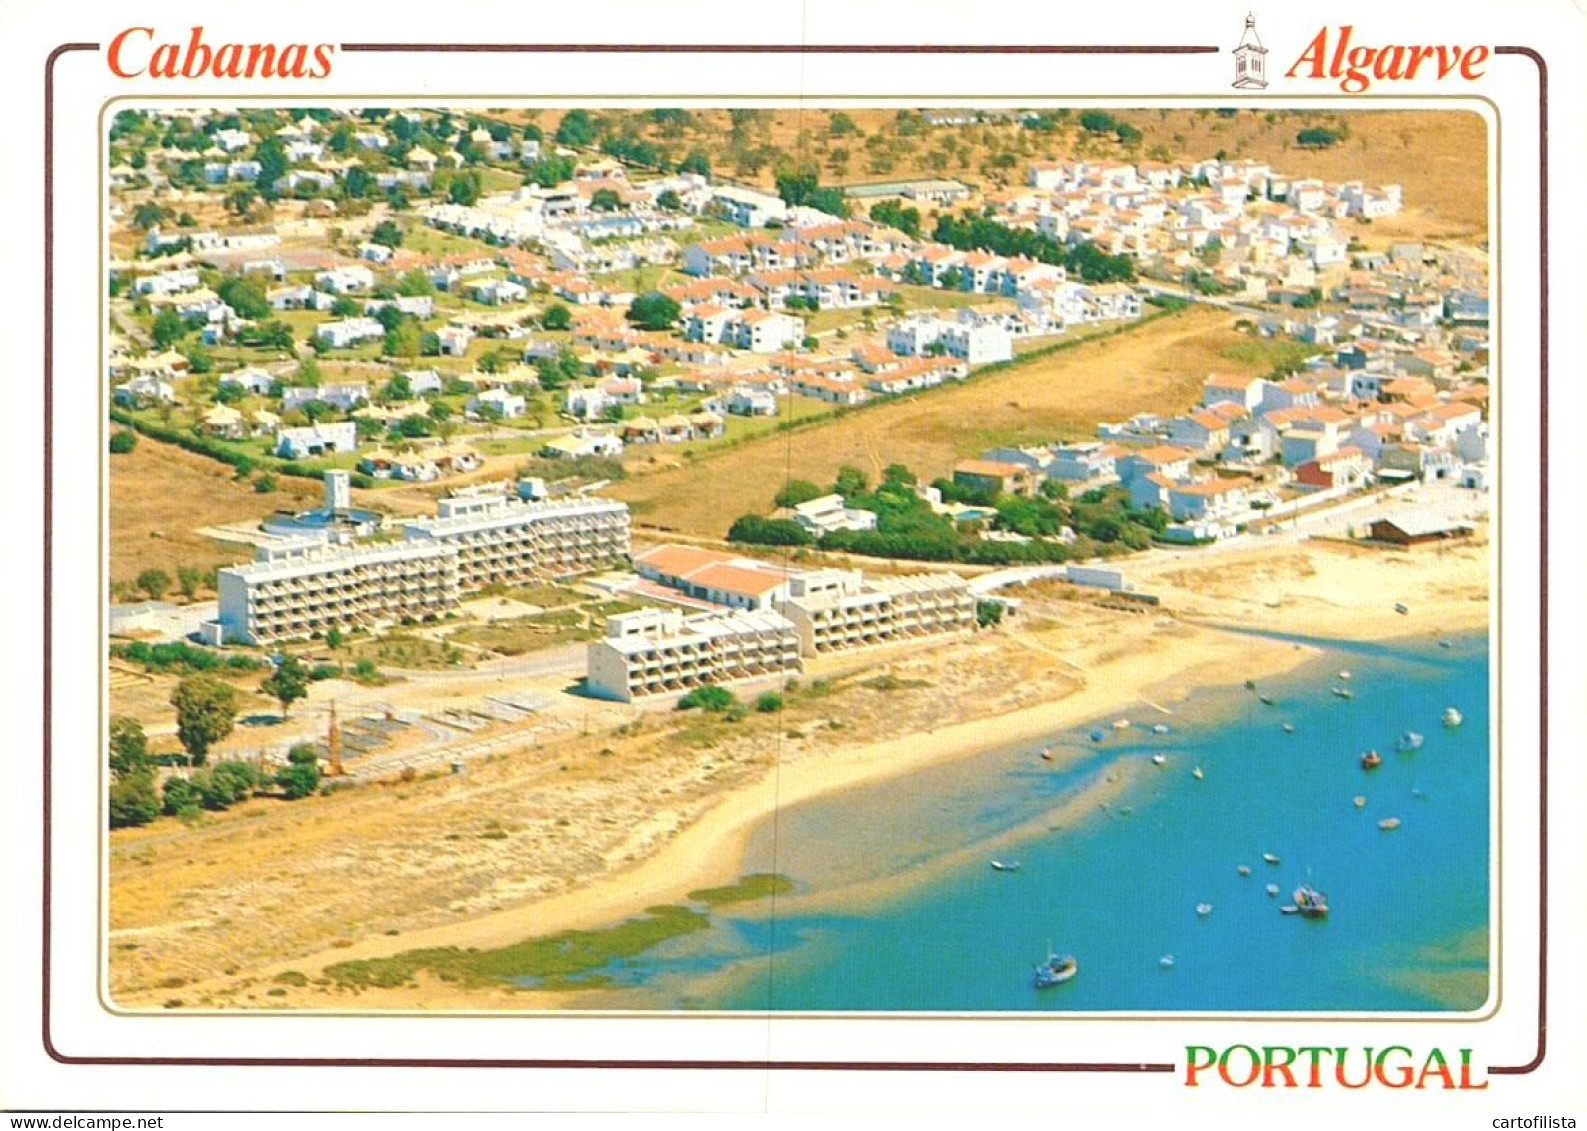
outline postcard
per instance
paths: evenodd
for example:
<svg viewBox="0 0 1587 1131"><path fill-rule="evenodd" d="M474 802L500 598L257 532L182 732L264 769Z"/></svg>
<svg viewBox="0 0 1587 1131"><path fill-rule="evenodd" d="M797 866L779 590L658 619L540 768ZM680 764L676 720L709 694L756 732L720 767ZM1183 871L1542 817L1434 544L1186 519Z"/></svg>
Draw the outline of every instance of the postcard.
<svg viewBox="0 0 1587 1131"><path fill-rule="evenodd" d="M182 1120L181 1111L916 1110L1146 1112L1235 1122L1369 1110L1401 1122L1564 1128L1587 1116L1572 1070L1582 1048L1579 766L1568 711L1581 686L1574 449L1582 349L1580 11L1539 3L1474 14L1367 5L1070 11L1027 4L649 8L607 0L575 9L318 7L7 10L16 66L5 249L26 558L10 587L19 648L8 835L4 1107L48 1119Z"/></svg>

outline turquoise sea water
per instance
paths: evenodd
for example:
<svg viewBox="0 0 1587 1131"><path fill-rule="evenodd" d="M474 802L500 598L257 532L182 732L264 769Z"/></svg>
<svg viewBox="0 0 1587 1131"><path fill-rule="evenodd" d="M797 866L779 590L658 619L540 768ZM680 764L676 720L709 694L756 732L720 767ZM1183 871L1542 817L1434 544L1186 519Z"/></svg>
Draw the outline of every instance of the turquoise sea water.
<svg viewBox="0 0 1587 1131"><path fill-rule="evenodd" d="M834 1011L1406 1011L1479 1009L1488 995L1489 859L1488 655L1485 638L1463 637L1450 645L1326 646L1323 658L1259 688L1275 705L1240 687L1194 694L1166 715L1136 707L1131 728L1090 742L1096 723L1051 736L1056 758L1042 762L1039 743L1022 744L787 809L753 837L742 871L780 871L799 885L793 895L718 912L711 930L673 941L611 973L624 990L602 1004L618 1008ZM1080 976L1059 988L1035 991L1031 969L1050 947L1077 956ZM1308 881L1328 894L1332 910L1324 921L1279 913L1297 884ZM1395 738L1408 729L1426 736L1419 752L1396 753ZM1369 747L1382 752L1383 766L1364 772L1358 758ZM1464 713L1464 726L1444 728L1439 716L1451 704ZM1018 872L994 872L992 858L1020 861ZM1376 822L1392 815L1403 823L1387 833ZM1353 701L1332 696L1332 685L1352 688ZM1156 721L1173 729L1160 737L1146 729Z"/></svg>

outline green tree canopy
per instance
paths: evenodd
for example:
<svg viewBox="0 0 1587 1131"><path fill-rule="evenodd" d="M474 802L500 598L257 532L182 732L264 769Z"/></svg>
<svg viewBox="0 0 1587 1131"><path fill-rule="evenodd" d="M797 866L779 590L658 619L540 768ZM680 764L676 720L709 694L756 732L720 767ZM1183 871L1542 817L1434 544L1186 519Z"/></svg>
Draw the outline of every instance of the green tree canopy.
<svg viewBox="0 0 1587 1131"><path fill-rule="evenodd" d="M209 750L231 733L237 712L236 696L233 688L213 675L200 673L184 678L172 693L171 702L176 709L178 738L193 765L202 765L206 761Z"/></svg>
<svg viewBox="0 0 1587 1131"><path fill-rule="evenodd" d="M280 662L273 673L261 682L260 691L281 703L283 716L287 716L291 703L306 697L309 678L308 670L296 656L286 655Z"/></svg>
<svg viewBox="0 0 1587 1131"><path fill-rule="evenodd" d="M682 312L679 303L658 291L651 291L637 297L632 304L628 313L628 320L645 329L659 331L670 328Z"/></svg>

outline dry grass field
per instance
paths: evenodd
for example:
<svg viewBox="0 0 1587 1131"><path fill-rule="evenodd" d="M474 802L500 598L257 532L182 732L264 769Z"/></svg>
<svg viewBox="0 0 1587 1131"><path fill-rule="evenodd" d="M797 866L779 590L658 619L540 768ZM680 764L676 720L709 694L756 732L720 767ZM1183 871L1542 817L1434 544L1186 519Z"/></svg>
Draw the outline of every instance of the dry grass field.
<svg viewBox="0 0 1587 1131"><path fill-rule="evenodd" d="M142 436L131 453L110 456L110 582L131 582L144 569L159 568L174 578L178 567L209 569L252 559L252 547L225 544L195 532L201 527L259 519L274 508L302 509L318 502L324 491L318 482L282 476L275 494L257 494L249 481L236 481L234 469L221 463Z"/></svg>
<svg viewBox="0 0 1587 1131"><path fill-rule="evenodd" d="M1398 233L1450 241L1482 242L1486 234L1486 125L1470 112L1414 111L1330 112L1244 109L1226 116L1213 109L1109 109L1110 114L1141 131L1141 141L1126 147L1110 135L1086 134L1076 123L1077 110L1049 134L1008 123L934 127L920 125L917 133L901 132L896 109L845 109L858 132L834 136L831 110L766 110L741 124L736 136L727 110L691 109L694 124L682 131L640 121L636 111L626 119L676 161L693 148L705 152L717 174L770 187L780 164L811 163L819 167L823 183L860 183L914 177L953 177L980 188L1024 183L1029 161L1095 158L1192 161L1217 154L1268 161L1280 172L1335 181L1402 184L1407 201L1404 215L1374 223L1372 233L1388 237ZM1311 126L1344 127L1349 136L1329 149L1306 149L1295 144L1297 132ZM502 116L554 130L563 110L505 112Z"/></svg>
<svg viewBox="0 0 1587 1131"><path fill-rule="evenodd" d="M720 538L739 514L766 511L786 477L830 484L841 464L857 465L875 479L888 463L905 463L924 481L950 472L953 463L993 445L1091 437L1098 421L1123 419L1142 411L1179 412L1197 400L1207 372L1266 374L1272 364L1230 357L1224 352L1252 342L1232 328L1232 314L1194 307L1110 337L1089 341L955 386L837 416L805 428L752 440L706 460L629 478L608 492L629 502L643 525Z"/></svg>

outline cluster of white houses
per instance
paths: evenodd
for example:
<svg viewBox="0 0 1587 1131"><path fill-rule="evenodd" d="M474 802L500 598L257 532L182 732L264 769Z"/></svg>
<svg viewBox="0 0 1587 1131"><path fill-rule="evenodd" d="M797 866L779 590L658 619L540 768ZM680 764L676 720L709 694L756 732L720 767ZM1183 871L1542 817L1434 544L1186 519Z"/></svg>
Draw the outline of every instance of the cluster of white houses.
<svg viewBox="0 0 1587 1131"><path fill-rule="evenodd" d="M212 643L237 642L256 644L311 636L331 629L371 628L438 615L455 607L463 594L496 584L508 585L602 569L626 560L630 549L630 520L627 505L607 499L523 500L501 491L467 493L440 501L438 517L405 523L401 542L347 545L312 536L261 545L254 563L218 570L219 615L203 632ZM345 487L332 472L327 481L327 511L335 513L345 501Z"/></svg>
<svg viewBox="0 0 1587 1131"><path fill-rule="evenodd" d="M587 687L592 695L627 702L656 695L679 693L706 683L721 683L800 672L805 657L859 647L971 630L975 625L976 601L966 582L952 573L866 579L859 571L828 569L793 571L724 553L665 545L635 558L635 569L645 578L715 607L701 612L649 610L612 617L603 638L588 646Z"/></svg>

